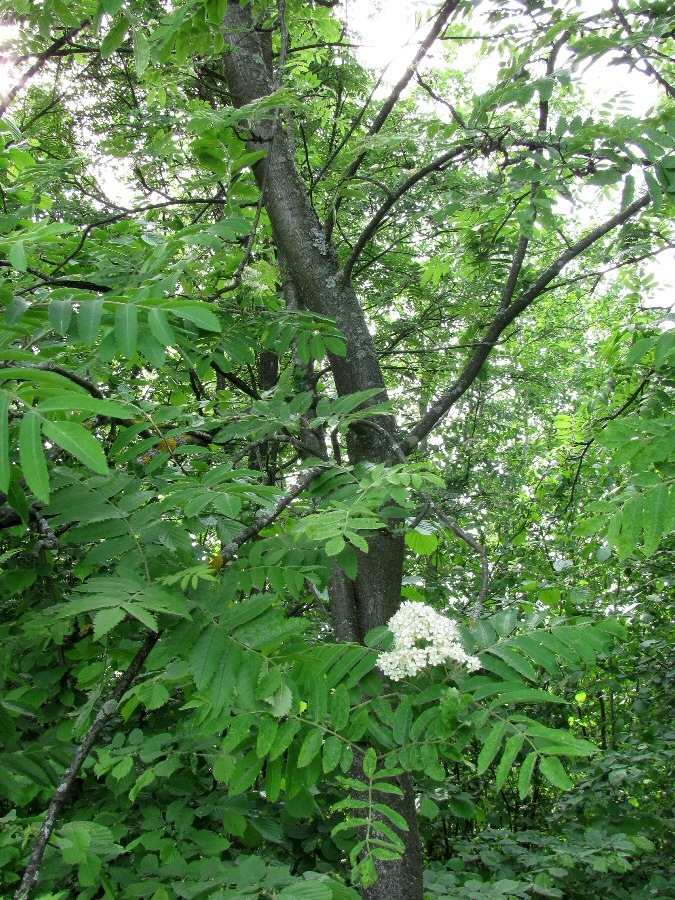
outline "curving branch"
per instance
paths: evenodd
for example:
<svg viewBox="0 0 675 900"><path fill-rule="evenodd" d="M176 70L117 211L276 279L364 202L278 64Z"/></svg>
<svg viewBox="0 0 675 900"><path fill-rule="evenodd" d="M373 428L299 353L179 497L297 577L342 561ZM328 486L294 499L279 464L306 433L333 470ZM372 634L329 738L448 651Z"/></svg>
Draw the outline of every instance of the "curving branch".
<svg viewBox="0 0 675 900"><path fill-rule="evenodd" d="M77 749L74 757L55 792L31 851L30 858L20 885L14 895L14 900L26 900L37 885L44 853L56 823L84 763L102 730L116 712L121 699L136 678L159 637L159 633L150 633L147 637L128 668L118 681L108 700L102 705L85 737Z"/></svg>
<svg viewBox="0 0 675 900"><path fill-rule="evenodd" d="M42 69L49 59L57 55L60 50L76 35L90 24L89 20L85 19L79 26L71 29L38 56L35 62L9 91L0 105L0 118L4 115L11 104L20 92L36 73Z"/></svg>
<svg viewBox="0 0 675 900"><path fill-rule="evenodd" d="M620 408L613 413L601 419L600 431L605 430L610 423L620 417L642 394L650 379L655 373L654 369L650 368L637 387L630 395ZM570 489L570 495L568 501L562 511L553 518L558 519L564 516L570 508L574 501L576 488L578 483L586 454L599 436L597 434L582 444L582 449L577 461L577 465Z"/></svg>
<svg viewBox="0 0 675 900"><path fill-rule="evenodd" d="M425 414L401 441L400 447L405 456L409 455L418 445L429 434L476 379L483 365L506 328L539 297L543 294L566 266L612 230L626 222L651 202L651 196L647 193L625 209L597 227L562 253L519 298L507 307L498 310L491 323L463 370L452 386L433 403Z"/></svg>
<svg viewBox="0 0 675 900"><path fill-rule="evenodd" d="M460 0L445 0L436 17L432 26L427 35L420 45L413 59L385 101L376 117L367 132L367 137L372 137L380 131L399 99L402 93L416 73L420 64L431 48L445 26L448 20L459 4ZM325 231L327 239L331 238L335 222L335 218L341 202L341 198L337 197L325 223ZM367 151L363 151L354 159L342 180L346 181L353 178L367 155Z"/></svg>
<svg viewBox="0 0 675 900"><path fill-rule="evenodd" d="M470 613L470 617L475 620L480 616L488 592L490 579L489 570L489 564L486 550L474 537L463 529L442 510L432 496L424 491L419 491L426 504L414 519L410 527L415 528L422 520L429 509L433 509L440 520L458 537L469 546L481 557L481 586L478 597ZM404 464L408 463L407 458L401 447L381 426L369 419L353 420L352 425L365 426L377 431L389 438L394 457Z"/></svg>
<svg viewBox="0 0 675 900"><path fill-rule="evenodd" d="M500 301L500 308L508 307L514 295L526 256L530 240L526 233L521 233L516 251L507 278ZM570 35L570 31L564 31L552 48L547 61L546 76L550 77L555 69L555 64L559 53ZM549 113L549 100L539 99L539 113L537 131L538 135L545 133L548 127ZM540 182L533 182L530 197L530 203L533 204L539 187Z"/></svg>
<svg viewBox="0 0 675 900"><path fill-rule="evenodd" d="M107 399L105 395L89 380L72 372L66 368L53 363L46 363L34 364L27 362L23 362L21 368L32 369L51 372L60 375L86 390L92 396L98 399ZM5 363L0 363L0 375L3 368L11 368Z"/></svg>
<svg viewBox="0 0 675 900"><path fill-rule="evenodd" d="M389 212L399 199L428 175L434 172L441 171L453 160L465 153L476 149L472 144L465 144L447 152L412 174L394 190L388 194L385 200L367 224L357 240L344 265L344 273L346 278L350 278L355 264L367 244L376 233Z"/></svg>
<svg viewBox="0 0 675 900"><path fill-rule="evenodd" d="M430 502L439 519L459 538L469 546L479 555L481 562L481 586L478 597L470 613L470 618L475 620L480 617L488 592L490 579L487 553L483 545L478 542L472 535L464 530L453 520L449 518L429 496L425 494L425 498Z"/></svg>
<svg viewBox="0 0 675 900"><path fill-rule="evenodd" d="M20 885L12 900L26 900L37 885L45 850L58 819L80 771L102 730L116 712L121 699L136 678L160 636L160 632L148 634L129 667L120 678L110 696L100 709L54 794L31 852L30 858ZM314 478L324 471L324 467L313 467L305 472L295 486L278 499L271 509L257 513L252 523L222 548L220 554L225 562L232 561L242 545L254 537L275 520L286 507L305 490Z"/></svg>
<svg viewBox="0 0 675 900"><path fill-rule="evenodd" d="M667 96L672 99L675 98L675 86L657 71L644 53L644 44L637 42L633 46L638 52L639 57L644 64L645 68L665 90ZM628 35L633 39L634 35L633 30L625 15L621 9L617 0L612 0L612 9L616 16ZM630 49L626 55L630 58L631 53Z"/></svg>
<svg viewBox="0 0 675 900"><path fill-rule="evenodd" d="M235 374L225 371L216 361L212 360L209 365L216 373L218 377L223 379L254 400L259 400L260 396L258 392Z"/></svg>
<svg viewBox="0 0 675 900"><path fill-rule="evenodd" d="M312 481L326 469L322 466L316 466L307 470L294 486L278 499L271 509L259 512L250 525L236 536L226 545L221 548L220 555L226 563L233 560L241 546L249 540L257 535L266 527L276 520L282 511L307 488Z"/></svg>
<svg viewBox="0 0 675 900"><path fill-rule="evenodd" d="M110 286L103 285L93 282L67 278L56 278L46 274L30 266L26 266L26 271L38 278L45 284L80 289L84 289L99 293L107 293L113 290ZM0 267L7 268L15 268L9 260L0 259Z"/></svg>

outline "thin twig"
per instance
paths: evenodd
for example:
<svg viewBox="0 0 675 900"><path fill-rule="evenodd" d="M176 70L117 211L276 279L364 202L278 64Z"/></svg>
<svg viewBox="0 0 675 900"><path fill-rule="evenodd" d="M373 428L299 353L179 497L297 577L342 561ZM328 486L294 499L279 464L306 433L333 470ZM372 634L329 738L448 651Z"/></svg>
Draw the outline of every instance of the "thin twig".
<svg viewBox="0 0 675 900"><path fill-rule="evenodd" d="M66 278L55 278L40 271L30 266L26 266L26 271L38 278L46 284L60 286L89 290L100 293L107 293L112 291L111 287L93 282ZM14 268L13 264L8 260L0 259L0 267L9 268Z"/></svg>
<svg viewBox="0 0 675 900"><path fill-rule="evenodd" d="M35 62L9 91L0 105L0 118L4 115L11 104L19 93L36 73L47 63L49 59L73 37L89 25L89 20L85 19L79 26L71 29L38 56Z"/></svg>
<svg viewBox="0 0 675 900"><path fill-rule="evenodd" d="M601 420L602 422L600 430L605 430L610 423L615 420L640 396L649 380L654 373L654 369L650 368L637 387L617 411ZM597 439L598 435L595 435L584 443L578 462L571 486L569 499L563 510L553 518L558 519L565 515L574 501L575 490L579 480L585 456L589 449Z"/></svg>
<svg viewBox="0 0 675 900"><path fill-rule="evenodd" d="M308 454L312 457L316 457L315 449L304 443L300 440L288 435L272 434L250 443L231 460L233 466L235 465L247 456L251 452L257 448L268 443L275 443L288 444L302 454Z"/></svg>
<svg viewBox="0 0 675 900"><path fill-rule="evenodd" d="M481 586L478 597L470 613L470 618L475 620L480 617L488 592L490 579L489 570L489 564L486 550L477 540L446 515L433 500L424 494L429 500L439 519L458 537L473 549L481 558Z"/></svg>
<svg viewBox="0 0 675 900"><path fill-rule="evenodd" d="M459 4L459 0L447 0L439 11L427 36L421 43L412 61L387 98L367 132L367 137L372 137L379 132L408 84L415 74L420 64L443 29L449 18ZM337 213L342 199L338 196L326 220L325 231L327 239L331 239ZM350 180L356 174L367 154L364 149L353 161L342 181Z"/></svg>
<svg viewBox="0 0 675 900"><path fill-rule="evenodd" d="M366 225L350 253L344 265L344 278L350 278L354 266L364 248L377 231L385 218L396 202L414 186L431 173L441 171L453 160L465 153L475 150L474 144L463 144L445 153L413 173L395 189L390 192L382 204Z"/></svg>
<svg viewBox="0 0 675 900"><path fill-rule="evenodd" d="M21 368L38 370L51 372L60 375L88 391L90 395L98 399L107 399L103 393L89 380L78 375L54 363L45 363L35 364L23 362ZM0 376L4 368L10 368L9 363L0 363Z"/></svg>
<svg viewBox="0 0 675 900"><path fill-rule="evenodd" d="M490 579L489 572L489 564L485 548L471 535L463 529L443 512L436 501L427 492L419 491L426 503L423 512L415 518L413 527L418 524L425 512L431 507L442 522L458 537L470 546L481 558L481 586L478 597L470 613L470 617L475 620L480 616L488 592ZM391 444L394 456L406 465L408 460L400 446L384 428L374 421L367 419L354 420L353 424L365 425L375 430L388 438Z"/></svg>
<svg viewBox="0 0 675 900"><path fill-rule="evenodd" d="M226 545L221 548L220 555L225 562L231 561L236 555L241 546L273 522L288 505L303 492L314 479L324 471L324 467L317 466L306 470L302 478L300 478L296 485L279 498L270 510L262 511L256 515L252 523L235 537Z"/></svg>
<svg viewBox="0 0 675 900"><path fill-rule="evenodd" d="M281 108L276 108L274 115L274 122L272 134L268 144L265 166L260 186L260 191L253 222L242 258L228 283L218 290L209 299L213 300L236 289L240 284L244 272L250 260L264 203L272 152L280 123ZM288 49L288 33L285 20L286 12L285 0L277 0L279 27L281 38L281 45L277 69L274 75L272 86L273 93L281 88Z"/></svg>
<svg viewBox="0 0 675 900"><path fill-rule="evenodd" d="M638 51L639 56L648 71L666 91L667 96L675 99L675 87L655 69L644 54L643 49L644 45L636 40L635 47ZM616 0L612 0L612 8L614 12L630 37L633 37L633 30ZM626 55L630 57L630 50Z"/></svg>

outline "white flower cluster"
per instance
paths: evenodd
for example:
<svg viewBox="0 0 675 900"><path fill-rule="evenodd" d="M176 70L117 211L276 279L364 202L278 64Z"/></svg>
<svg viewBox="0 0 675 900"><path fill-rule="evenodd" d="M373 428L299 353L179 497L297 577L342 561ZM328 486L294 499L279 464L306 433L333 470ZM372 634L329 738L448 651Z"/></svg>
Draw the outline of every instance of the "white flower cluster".
<svg viewBox="0 0 675 900"><path fill-rule="evenodd" d="M379 655L378 666L385 675L396 681L415 675L425 667L444 663L451 660L461 664L471 671L477 670L482 664L477 657L468 655L459 642L459 630L456 623L440 614L423 602L405 601L387 624L394 637L394 649Z"/></svg>

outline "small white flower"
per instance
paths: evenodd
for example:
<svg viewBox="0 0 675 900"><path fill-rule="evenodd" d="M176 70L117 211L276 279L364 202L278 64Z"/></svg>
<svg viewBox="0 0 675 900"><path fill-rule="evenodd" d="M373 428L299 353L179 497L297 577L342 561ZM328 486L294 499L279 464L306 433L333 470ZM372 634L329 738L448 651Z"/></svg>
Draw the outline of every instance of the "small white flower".
<svg viewBox="0 0 675 900"><path fill-rule="evenodd" d="M462 665L470 671L474 671L481 667L480 659L468 655L459 642L459 629L455 622L438 613L424 602L405 601L390 620L388 626L394 637L394 649L379 655L378 666L385 675L396 681L408 676L413 676L428 666L442 664L448 661L453 661Z"/></svg>

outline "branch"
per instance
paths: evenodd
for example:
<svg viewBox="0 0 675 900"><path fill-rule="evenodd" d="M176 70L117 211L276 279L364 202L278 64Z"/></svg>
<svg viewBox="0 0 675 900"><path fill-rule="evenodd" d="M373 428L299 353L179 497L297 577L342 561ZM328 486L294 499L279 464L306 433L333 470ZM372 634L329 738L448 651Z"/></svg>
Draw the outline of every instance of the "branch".
<svg viewBox="0 0 675 900"><path fill-rule="evenodd" d="M453 385L433 403L427 412L401 442L401 450L407 457L433 429L472 384L504 330L525 310L536 300L557 277L564 267L616 227L624 223L651 202L651 197L648 193L596 228L561 254L531 286L521 294L518 300L498 310L491 324L469 360L466 366Z"/></svg>
<svg viewBox="0 0 675 900"><path fill-rule="evenodd" d="M220 550L220 555L226 563L234 559L240 547L274 521L287 506L304 491L314 478L324 471L326 467L318 466L307 470L294 487L277 500L272 509L257 514L254 518L252 524L242 531Z"/></svg>
<svg viewBox="0 0 675 900"><path fill-rule="evenodd" d="M607 416L600 420L602 422L600 431L605 430L610 423L620 417L635 401L642 393L648 382L655 372L651 367L637 387L628 398L616 412ZM597 439L597 434L583 444L583 448L578 459L578 464L571 484L569 499L562 512L553 518L558 519L565 515L574 501L575 490L579 480L585 456L589 449Z"/></svg>
<svg viewBox="0 0 675 900"><path fill-rule="evenodd" d="M435 511L439 519L458 537L478 553L481 559L481 589L470 615L475 620L480 616L489 589L489 565L486 550L475 538L459 526L442 511L434 499L427 492L419 491L426 503L420 514L414 519L412 527L416 527L430 507ZM407 464L407 458L399 444L380 426L371 420L365 419L355 420L352 424L370 427L389 438L395 456L402 464Z"/></svg>
<svg viewBox="0 0 675 900"><path fill-rule="evenodd" d="M316 449L289 435L277 434L271 434L248 444L242 451L232 458L232 465L235 465L247 456L252 451L261 446L271 443L287 444L291 446L301 454L316 458Z"/></svg>
<svg viewBox="0 0 675 900"><path fill-rule="evenodd" d="M43 363L39 364L23 363L21 368L34 369L52 372L60 375L87 390L90 395L98 399L107 399L103 393L89 380L77 375L65 368L53 363ZM7 363L0 363L0 374L3 368L11 368Z"/></svg>
<svg viewBox="0 0 675 900"><path fill-rule="evenodd" d="M55 278L40 271L28 265L25 270L38 278L46 284L90 290L100 293L107 293L112 291L112 287L98 284L94 282L65 278ZM0 267L10 268L14 268L13 264L8 260L0 259Z"/></svg>
<svg viewBox="0 0 675 900"><path fill-rule="evenodd" d="M507 308L512 300L525 259L529 243L529 238L525 233L521 233L515 255L512 262L500 302L500 308ZM547 61L546 76L550 77L554 72L556 60L560 50L569 36L569 31L564 31L552 48ZM549 101L541 99L539 103L539 116L537 130L538 135L546 132L548 126L549 112ZM531 185L530 203L533 204L540 184L539 180ZM540 168L537 163L535 168ZM536 216L536 206L534 210Z"/></svg>
<svg viewBox="0 0 675 900"><path fill-rule="evenodd" d="M675 87L666 80L652 65L642 51L643 44L636 42L635 47L638 51L639 58L642 60L647 70L666 91L666 95L671 98L675 98ZM628 35L632 38L634 35L633 31L628 21L619 6L617 0L612 0L612 9L625 29ZM628 55L631 55L629 50Z"/></svg>
<svg viewBox="0 0 675 900"><path fill-rule="evenodd" d="M421 43L415 56L403 75L395 86L368 130L367 137L372 137L379 132L399 99L401 94L415 74L419 65L422 61L441 32L450 16L455 10L459 4L460 0L445 0L427 36ZM331 238L335 221L335 217L342 199L338 196L327 218L325 228L327 239ZM368 152L364 151L354 159L343 180L348 180L356 174Z"/></svg>
<svg viewBox="0 0 675 900"><path fill-rule="evenodd" d="M477 599L470 613L470 618L475 620L480 617L488 591L490 578L489 573L489 566L486 549L475 538L450 519L428 495L422 495L430 502L440 520L458 537L479 554L481 561L481 588Z"/></svg>
<svg viewBox="0 0 675 900"><path fill-rule="evenodd" d="M37 885L41 866L45 850L59 816L63 808L81 768L103 728L116 712L120 701L140 671L149 654L159 638L159 633L152 633L148 635L129 667L122 676L108 699L99 710L83 741L79 746L71 763L55 792L31 852L30 858L20 885L14 896L14 900L26 900Z"/></svg>
<svg viewBox="0 0 675 900"><path fill-rule="evenodd" d="M11 104L18 94L30 80L46 63L59 50L73 37L89 25L89 20L85 19L80 25L67 31L62 37L56 40L53 44L37 57L36 61L10 90L0 105L0 118L4 115Z"/></svg>
<svg viewBox="0 0 675 900"><path fill-rule="evenodd" d="M378 230L384 218L399 199L416 184L429 174L435 171L440 171L451 161L463 153L473 149L472 145L466 144L447 152L412 174L394 190L390 193L363 230L347 259L344 266L344 273L346 278L350 278L355 264L366 245Z"/></svg>
<svg viewBox="0 0 675 900"><path fill-rule="evenodd" d="M224 371L218 363L212 360L210 366L217 374L237 388L245 394L255 400L259 400L260 396L258 392L237 376L235 374Z"/></svg>

